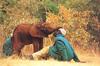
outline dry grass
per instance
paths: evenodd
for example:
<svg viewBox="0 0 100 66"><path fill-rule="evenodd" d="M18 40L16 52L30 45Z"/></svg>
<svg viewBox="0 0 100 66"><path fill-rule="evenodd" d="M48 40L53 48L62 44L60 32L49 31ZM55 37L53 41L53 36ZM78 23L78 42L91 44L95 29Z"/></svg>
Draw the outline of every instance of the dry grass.
<svg viewBox="0 0 100 66"><path fill-rule="evenodd" d="M51 60L38 60L40 61L36 60L29 60L22 58L24 59L19 59L17 56L16 59L12 59L11 57L7 58L2 58L1 56L0 61L0 66L42 66L40 65L47 66L100 66L100 57L95 55L94 57L92 54L87 54L85 50L85 53L79 50L80 51L76 50L79 57L82 61L86 61L86 63L76 63L72 61L70 62L61 62L54 60L49 59ZM33 50L31 49L33 48L27 49L24 48L23 51L24 49L23 53L28 55L29 54L32 52L29 50ZM26 46L28 47L32 46L30 45L31 46ZM2 48L0 48L1 51ZM1 43L0 46L1 47Z"/></svg>
<svg viewBox="0 0 100 66"><path fill-rule="evenodd" d="M100 63L100 58L99 57L95 57L88 55L79 55L80 59L84 61L86 61L86 63L76 63L72 61L73 62L61 62L54 60L49 59L51 60L39 60L41 61L35 60L30 60L20 59L16 59L6 58L8 59L1 58L0 61L0 66L42 66L40 65L45 66L100 66L100 65L99 61Z"/></svg>

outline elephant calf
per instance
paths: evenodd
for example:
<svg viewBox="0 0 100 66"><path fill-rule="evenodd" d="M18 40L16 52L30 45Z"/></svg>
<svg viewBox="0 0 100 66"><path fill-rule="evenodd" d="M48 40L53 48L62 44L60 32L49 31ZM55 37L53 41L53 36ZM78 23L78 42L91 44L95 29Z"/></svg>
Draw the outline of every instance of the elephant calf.
<svg viewBox="0 0 100 66"><path fill-rule="evenodd" d="M59 26L52 26L55 24L49 23L44 22L46 23L32 24L21 24L16 27L13 33L13 36L11 37L12 47L12 51L13 49L12 53L17 53L19 55L21 51L22 48L26 45L33 44L34 49L34 53L35 52L43 48L43 38L45 37L49 37L47 36L56 30L60 28Z"/></svg>

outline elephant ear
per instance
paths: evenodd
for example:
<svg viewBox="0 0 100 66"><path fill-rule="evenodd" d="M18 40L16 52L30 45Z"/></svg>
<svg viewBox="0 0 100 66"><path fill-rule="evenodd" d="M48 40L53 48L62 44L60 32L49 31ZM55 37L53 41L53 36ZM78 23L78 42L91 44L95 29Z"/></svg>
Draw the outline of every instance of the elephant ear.
<svg viewBox="0 0 100 66"><path fill-rule="evenodd" d="M29 31L30 35L33 37L40 37L38 38L48 37L48 34L47 34L43 32L44 28L45 27L40 26L42 25L37 24L36 25L32 25L32 26Z"/></svg>
<svg viewBox="0 0 100 66"><path fill-rule="evenodd" d="M29 31L31 36L36 37L43 37L41 38L45 37L48 37L48 35L60 28L62 27L58 26L57 26L52 23L44 22L45 23L41 23L34 25L33 24Z"/></svg>

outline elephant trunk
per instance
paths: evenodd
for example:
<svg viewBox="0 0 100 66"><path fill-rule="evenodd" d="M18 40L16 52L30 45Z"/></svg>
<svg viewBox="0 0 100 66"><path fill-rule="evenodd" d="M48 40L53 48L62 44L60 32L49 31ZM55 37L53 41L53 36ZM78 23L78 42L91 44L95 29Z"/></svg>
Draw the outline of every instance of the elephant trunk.
<svg viewBox="0 0 100 66"><path fill-rule="evenodd" d="M63 27L57 27L56 29L52 30L49 34L53 33L54 32Z"/></svg>

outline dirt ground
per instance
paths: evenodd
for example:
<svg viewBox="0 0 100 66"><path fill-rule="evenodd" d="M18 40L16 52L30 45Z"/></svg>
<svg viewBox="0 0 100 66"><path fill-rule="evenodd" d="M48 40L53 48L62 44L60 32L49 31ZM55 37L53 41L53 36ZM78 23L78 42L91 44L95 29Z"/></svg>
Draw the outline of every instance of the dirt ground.
<svg viewBox="0 0 100 66"><path fill-rule="evenodd" d="M81 60L87 62L85 63L77 63L73 61L69 62L61 62L54 60L51 59L47 60L31 60L21 59L17 59L5 58L7 59L3 58L0 58L0 66L100 66L100 57L96 56L88 55L82 54L84 55L79 55L79 56Z"/></svg>
<svg viewBox="0 0 100 66"><path fill-rule="evenodd" d="M89 53L85 51L85 53L80 51L79 49L80 52L77 52L78 57L82 60L80 61L84 61L87 63L77 63L73 61L69 62L61 62L54 60L49 59L51 60L33 60L21 59L15 58L17 59L7 58L2 58L0 55L0 66L100 66L100 56L94 55L91 53ZM28 51L32 49L26 49L28 50L24 50L26 51L22 53L26 53L27 51L28 54L32 53ZM2 50L2 44L4 43L0 43L0 53Z"/></svg>

